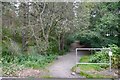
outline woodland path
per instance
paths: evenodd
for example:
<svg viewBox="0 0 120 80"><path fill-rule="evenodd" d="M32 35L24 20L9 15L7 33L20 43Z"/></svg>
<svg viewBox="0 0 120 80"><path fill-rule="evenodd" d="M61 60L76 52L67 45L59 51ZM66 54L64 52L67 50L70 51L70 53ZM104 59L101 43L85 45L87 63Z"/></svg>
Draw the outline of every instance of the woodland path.
<svg viewBox="0 0 120 80"><path fill-rule="evenodd" d="M76 56L75 51L73 51L66 54L67 55L59 56L59 58L55 61L53 63L48 69L51 77L58 78L84 78L81 76L76 75L78 74L73 75L72 73L74 72L71 72L72 67L75 66L76 62ZM82 52L79 52L78 57L78 61L80 57L84 55L80 53Z"/></svg>

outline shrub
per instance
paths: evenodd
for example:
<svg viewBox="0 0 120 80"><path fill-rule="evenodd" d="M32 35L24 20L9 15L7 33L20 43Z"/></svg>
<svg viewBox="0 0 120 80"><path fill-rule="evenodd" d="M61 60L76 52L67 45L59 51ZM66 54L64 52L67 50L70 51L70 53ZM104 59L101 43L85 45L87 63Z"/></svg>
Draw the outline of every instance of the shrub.
<svg viewBox="0 0 120 80"><path fill-rule="evenodd" d="M9 49L4 49L3 53L1 53L5 55L2 55L2 60L1 58L2 63L3 73L4 76L15 76L15 72L18 70L22 69L21 65L22 66L25 68L44 68L56 58L56 55L54 54L45 55L41 55L36 53L26 54L20 54L16 55L12 54L12 56L10 51L6 51Z"/></svg>
<svg viewBox="0 0 120 80"><path fill-rule="evenodd" d="M109 56L107 52L106 52L101 51L97 52L93 55L90 57L89 62L97 63L101 63L106 62L106 64L109 60Z"/></svg>
<svg viewBox="0 0 120 80"><path fill-rule="evenodd" d="M111 49L113 53L113 54L117 54L120 55L120 49L117 45L113 44L108 46L111 48Z"/></svg>
<svg viewBox="0 0 120 80"><path fill-rule="evenodd" d="M100 52L96 52L94 55L90 56L89 62L101 63L102 62L106 63L107 62L108 64L109 60L109 57L108 52L104 51L98 51ZM119 59L120 57L120 48L116 45L112 44L114 45L109 45L113 53L111 60L112 58L112 67L114 68L118 68L118 67L120 63ZM103 67L108 67L106 66L100 66Z"/></svg>
<svg viewBox="0 0 120 80"><path fill-rule="evenodd" d="M58 43L56 41L52 41L49 43L49 47L47 51L49 54L57 54L59 52Z"/></svg>

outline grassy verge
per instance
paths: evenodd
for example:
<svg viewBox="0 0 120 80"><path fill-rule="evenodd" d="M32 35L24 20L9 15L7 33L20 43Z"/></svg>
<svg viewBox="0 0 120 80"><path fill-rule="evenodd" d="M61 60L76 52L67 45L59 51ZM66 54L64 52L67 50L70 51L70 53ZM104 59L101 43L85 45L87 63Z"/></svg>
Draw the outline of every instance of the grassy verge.
<svg viewBox="0 0 120 80"><path fill-rule="evenodd" d="M87 78L113 78L110 76L103 75L97 74L89 74L81 71L80 74L81 75L86 77Z"/></svg>
<svg viewBox="0 0 120 80"><path fill-rule="evenodd" d="M98 74L98 72L105 70L105 68L103 68L99 65L93 64L80 64L78 65L73 67L72 70L72 71L76 72L81 76L83 76L87 78L111 78L111 76L106 75L102 74ZM88 62L89 60L89 56L83 56L85 57L81 57L80 62Z"/></svg>

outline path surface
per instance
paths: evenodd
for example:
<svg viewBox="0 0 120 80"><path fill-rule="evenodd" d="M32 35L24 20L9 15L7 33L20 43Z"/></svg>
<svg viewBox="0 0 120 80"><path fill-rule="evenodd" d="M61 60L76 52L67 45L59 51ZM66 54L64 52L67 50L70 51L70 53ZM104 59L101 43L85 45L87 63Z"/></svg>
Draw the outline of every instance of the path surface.
<svg viewBox="0 0 120 80"><path fill-rule="evenodd" d="M50 73L51 78L52 77L61 78L84 78L80 76L79 76L75 74L76 75L70 74L72 73L71 70L72 67L75 66L76 62L76 56L75 52L69 52L69 53L58 58L59 59L55 61L48 69ZM78 59L79 61L80 56L82 56L82 54L78 55L79 58Z"/></svg>

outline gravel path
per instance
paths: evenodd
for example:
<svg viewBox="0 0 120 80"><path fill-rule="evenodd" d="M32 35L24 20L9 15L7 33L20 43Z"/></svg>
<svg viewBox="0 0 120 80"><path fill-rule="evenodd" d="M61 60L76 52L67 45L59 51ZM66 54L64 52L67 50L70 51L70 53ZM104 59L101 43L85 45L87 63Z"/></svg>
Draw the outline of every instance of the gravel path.
<svg viewBox="0 0 120 80"><path fill-rule="evenodd" d="M58 60L54 61L54 62L48 69L50 73L51 78L52 77L59 78L84 78L81 76L79 76L75 74L74 76L72 71L71 73L71 69L74 65L75 67L76 61L76 56L75 52L70 52L67 54L59 57ZM78 56L78 61L81 55L82 57L82 54L81 54L79 55Z"/></svg>

